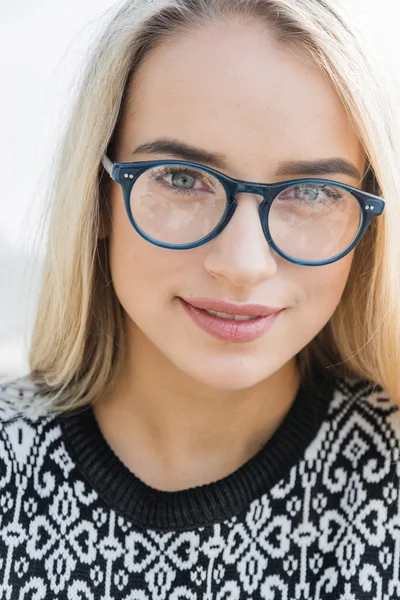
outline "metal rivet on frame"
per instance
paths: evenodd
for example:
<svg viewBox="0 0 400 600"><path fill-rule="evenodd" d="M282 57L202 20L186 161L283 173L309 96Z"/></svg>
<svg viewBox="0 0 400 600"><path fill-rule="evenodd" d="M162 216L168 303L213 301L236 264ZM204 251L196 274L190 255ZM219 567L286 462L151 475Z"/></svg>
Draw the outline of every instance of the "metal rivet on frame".
<svg viewBox="0 0 400 600"><path fill-rule="evenodd" d="M134 177L132 173L130 176L129 174L129 178L132 179L134 179L132 178Z"/></svg>
<svg viewBox="0 0 400 600"><path fill-rule="evenodd" d="M130 176L128 174L124 174L124 177L127 178Z"/></svg>

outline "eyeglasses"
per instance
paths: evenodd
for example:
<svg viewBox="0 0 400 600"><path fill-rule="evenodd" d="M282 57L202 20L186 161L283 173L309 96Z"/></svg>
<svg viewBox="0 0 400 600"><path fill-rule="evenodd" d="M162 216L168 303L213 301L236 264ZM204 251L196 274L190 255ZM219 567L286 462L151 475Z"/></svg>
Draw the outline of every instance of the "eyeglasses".
<svg viewBox="0 0 400 600"><path fill-rule="evenodd" d="M238 202L235 195L243 192L256 194L262 197L259 209L261 224L267 243L283 258L297 265L320 266L336 262L345 256L359 243L373 218L382 214L385 207L385 200L345 184L317 178L299 179L270 184L255 183L234 179L216 170L196 163L179 160L155 160L139 162L114 163L104 154L101 162L113 180L121 184L127 214L131 223L139 235L152 244L167 249L182 250L194 248L207 243L224 230L235 212Z"/></svg>

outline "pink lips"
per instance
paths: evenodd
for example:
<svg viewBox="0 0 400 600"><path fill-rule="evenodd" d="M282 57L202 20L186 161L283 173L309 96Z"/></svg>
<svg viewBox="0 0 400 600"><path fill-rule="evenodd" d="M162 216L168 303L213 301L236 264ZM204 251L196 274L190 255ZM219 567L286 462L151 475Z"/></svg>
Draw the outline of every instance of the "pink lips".
<svg viewBox="0 0 400 600"><path fill-rule="evenodd" d="M231 342L250 342L262 336L276 321L281 313L284 309L251 304L243 305L237 305L216 300L202 299L191 299L189 303L181 298L179 298L180 304L191 319L202 329L208 333L221 340ZM207 313L205 309L228 314L255 316L254 319L246 321L227 320Z"/></svg>

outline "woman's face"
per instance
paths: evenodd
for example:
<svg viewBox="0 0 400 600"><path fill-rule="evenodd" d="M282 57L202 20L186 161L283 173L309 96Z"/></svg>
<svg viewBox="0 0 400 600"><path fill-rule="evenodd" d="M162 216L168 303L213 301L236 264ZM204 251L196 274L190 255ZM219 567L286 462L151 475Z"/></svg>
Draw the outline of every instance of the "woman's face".
<svg viewBox="0 0 400 600"><path fill-rule="evenodd" d="M114 182L111 193L110 262L114 289L125 312L128 338L151 346L156 356L187 376L214 388L229 390L249 388L266 379L290 361L327 323L338 305L350 271L353 253L331 265L316 267L297 266L283 259L268 246L262 230L258 210L260 198L253 194L239 193L237 210L225 230L209 243L190 250L171 250L154 246L138 235L128 220L120 185ZM336 93L326 79L313 68L279 47L263 27L232 22L203 29L167 43L146 57L131 86L116 155L111 158L119 162L180 158L177 154L134 152L138 146L163 138L170 138L224 158L225 167L218 169L237 179L270 183L307 176L323 177L356 186L360 185L359 179L342 173L312 172L306 169L300 174L289 169L285 175L276 173L288 161L319 161L338 157L352 163L360 172L364 172L364 158L357 138ZM271 329L254 341L238 343L221 341L200 328L183 310L178 297L219 299L239 303L254 303L285 308ZM219 168L210 162L196 160L208 166Z"/></svg>

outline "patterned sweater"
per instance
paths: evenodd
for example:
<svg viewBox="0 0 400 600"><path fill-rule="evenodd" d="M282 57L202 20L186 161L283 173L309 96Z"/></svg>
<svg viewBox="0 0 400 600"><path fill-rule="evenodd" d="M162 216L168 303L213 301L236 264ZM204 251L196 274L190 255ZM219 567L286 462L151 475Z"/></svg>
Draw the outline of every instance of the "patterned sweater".
<svg viewBox="0 0 400 600"><path fill-rule="evenodd" d="M0 592L1 600L227 600L391 600L400 599L400 443L400 410L378 387L364 380L331 378L312 389L302 386L279 429L256 455L229 476L212 483L180 491L166 492L151 487L135 476L118 458L102 435L91 407L59 416L14 411L23 392L14 387L0 388Z"/></svg>

